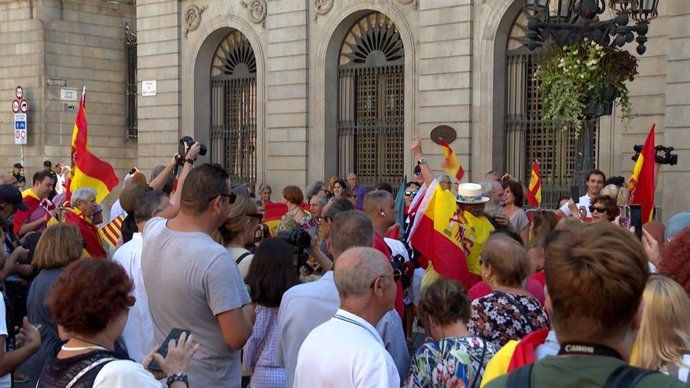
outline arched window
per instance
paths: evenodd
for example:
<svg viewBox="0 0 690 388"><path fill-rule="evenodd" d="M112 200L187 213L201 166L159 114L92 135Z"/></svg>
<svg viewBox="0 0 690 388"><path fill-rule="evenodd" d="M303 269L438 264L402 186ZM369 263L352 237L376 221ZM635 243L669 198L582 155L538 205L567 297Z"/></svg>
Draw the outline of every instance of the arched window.
<svg viewBox="0 0 690 388"><path fill-rule="evenodd" d="M398 183L404 173L404 49L400 35L392 21L382 13L372 13L356 22L344 39L340 50L338 72L338 117L337 128L338 150L338 174L343 176L352 171L356 172L361 183L365 185L373 185L380 182Z"/></svg>
<svg viewBox="0 0 690 388"><path fill-rule="evenodd" d="M256 116L256 61L253 49L244 35L238 31L234 31L221 41L214 55L211 66L211 120L210 157L212 162L221 164L228 172L233 182L256 183L256 143L257 139Z"/></svg>
<svg viewBox="0 0 690 388"><path fill-rule="evenodd" d="M538 81L534 77L540 58L545 52L541 49L531 51L524 46L528 20L524 13L520 12L515 20L507 42L506 53L506 114L505 119L506 141L506 171L515 175L515 177L525 183L529 180L532 161L538 160L542 177L542 207L553 207L558 204L558 198L562 195L570 195L573 187L580 182L573 182L577 142L570 131L562 131L555 129L551 123L543 121L541 117L541 98ZM597 121L594 133L595 138L593 155L596 161L597 138L599 125Z"/></svg>

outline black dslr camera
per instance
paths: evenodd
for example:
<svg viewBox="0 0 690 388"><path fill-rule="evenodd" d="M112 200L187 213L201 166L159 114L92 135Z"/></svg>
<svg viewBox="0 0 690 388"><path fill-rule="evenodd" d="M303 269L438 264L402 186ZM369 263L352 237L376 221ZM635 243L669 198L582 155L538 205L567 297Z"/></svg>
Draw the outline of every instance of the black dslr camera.
<svg viewBox="0 0 690 388"><path fill-rule="evenodd" d="M184 165L186 152L195 142L193 138L189 136L185 136L179 139L178 149L178 153L180 156L178 159L178 164ZM204 156L207 152L207 148L204 144L200 144L200 148L199 155Z"/></svg>
<svg viewBox="0 0 690 388"><path fill-rule="evenodd" d="M282 231L277 233L276 237L283 240L293 247L293 263L298 275L308 274L314 271L312 269L307 263L308 256L307 249L311 243L311 237L309 233L302 229L292 229L294 230Z"/></svg>
<svg viewBox="0 0 690 388"><path fill-rule="evenodd" d="M676 165L678 160L678 154L671 154L675 147L666 147L662 145L657 145L655 148L655 162L661 164ZM639 156L642 151L643 147L642 145L634 145L634 149L635 153L631 159L636 162Z"/></svg>

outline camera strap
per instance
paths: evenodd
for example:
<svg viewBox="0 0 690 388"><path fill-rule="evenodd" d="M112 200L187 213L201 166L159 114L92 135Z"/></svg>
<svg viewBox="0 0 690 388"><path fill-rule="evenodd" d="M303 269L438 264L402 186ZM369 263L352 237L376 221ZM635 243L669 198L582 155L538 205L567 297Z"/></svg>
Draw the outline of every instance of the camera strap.
<svg viewBox="0 0 690 388"><path fill-rule="evenodd" d="M609 347L603 345L580 342L566 342L561 345L558 355L593 355L617 358L618 359L623 360L620 354L615 350Z"/></svg>

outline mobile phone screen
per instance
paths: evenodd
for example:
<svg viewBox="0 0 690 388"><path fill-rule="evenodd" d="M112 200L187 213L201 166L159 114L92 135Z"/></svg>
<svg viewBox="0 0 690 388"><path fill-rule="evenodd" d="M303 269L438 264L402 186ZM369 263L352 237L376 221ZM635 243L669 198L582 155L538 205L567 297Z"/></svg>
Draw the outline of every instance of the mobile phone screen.
<svg viewBox="0 0 690 388"><path fill-rule="evenodd" d="M188 330L173 328L167 336L161 345L157 353L161 354L162 357L165 358L168 352L168 345L171 340L178 341L182 333L187 333L187 338L190 334L190 331ZM149 369L157 371L162 371L162 369L158 363L153 359L148 366Z"/></svg>
<svg viewBox="0 0 690 388"><path fill-rule="evenodd" d="M641 205L628 205L629 207L630 226L634 227L635 235L636 233L637 238L641 240L642 236L642 212Z"/></svg>

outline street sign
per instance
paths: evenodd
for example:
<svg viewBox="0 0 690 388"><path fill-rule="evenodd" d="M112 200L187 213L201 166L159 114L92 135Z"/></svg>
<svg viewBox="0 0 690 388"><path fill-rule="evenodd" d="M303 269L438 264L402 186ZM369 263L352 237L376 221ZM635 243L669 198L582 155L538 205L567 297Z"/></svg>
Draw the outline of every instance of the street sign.
<svg viewBox="0 0 690 388"><path fill-rule="evenodd" d="M65 101L77 101L78 99L78 93L76 89L60 89L60 100Z"/></svg>
<svg viewBox="0 0 690 388"><path fill-rule="evenodd" d="M14 116L14 130L13 128L15 144L27 144L27 113L15 113Z"/></svg>
<svg viewBox="0 0 690 388"><path fill-rule="evenodd" d="M157 81L155 80L145 80L143 81L142 82L142 96L156 96L157 92Z"/></svg>
<svg viewBox="0 0 690 388"><path fill-rule="evenodd" d="M23 98L24 93L23 89L21 85L18 85L16 88L15 94L17 99L19 99Z"/></svg>
<svg viewBox="0 0 690 388"><path fill-rule="evenodd" d="M15 99L12 102L12 110L14 113L18 113L20 108L19 100Z"/></svg>
<svg viewBox="0 0 690 388"><path fill-rule="evenodd" d="M23 99L21 99L20 104L20 110L22 113L26 113L27 112L29 108L29 104L27 100Z"/></svg>

